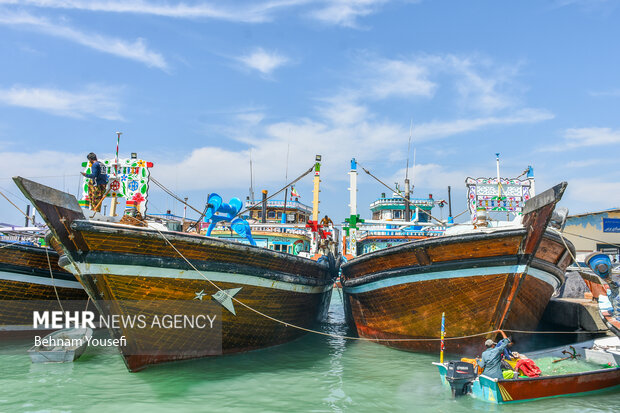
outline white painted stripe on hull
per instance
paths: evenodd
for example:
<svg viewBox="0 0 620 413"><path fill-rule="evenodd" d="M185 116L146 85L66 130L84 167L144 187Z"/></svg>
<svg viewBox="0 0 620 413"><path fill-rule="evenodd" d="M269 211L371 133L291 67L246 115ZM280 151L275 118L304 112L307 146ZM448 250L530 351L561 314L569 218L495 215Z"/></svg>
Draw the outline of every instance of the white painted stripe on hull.
<svg viewBox="0 0 620 413"><path fill-rule="evenodd" d="M523 273L526 269L526 265L511 265L507 266L486 267L422 273L393 277L353 287L344 287L345 292L353 294L362 293L388 287L417 282L443 279L472 277L477 276L494 275L516 273ZM526 273L551 285L554 289L558 288L560 284L556 277L544 271L533 268L529 268Z"/></svg>
<svg viewBox="0 0 620 413"><path fill-rule="evenodd" d="M322 293L329 290L333 287L333 283L323 286L311 286L286 282L277 280L272 280L255 276L242 274L205 271L198 272L193 270L182 270L167 268L163 268L129 265L77 263L79 273L86 275L100 274L104 274L124 276L146 277L193 280L203 280L208 283L205 277L214 282L225 282L269 288L304 293ZM73 269L72 266L67 266L66 270Z"/></svg>
<svg viewBox="0 0 620 413"><path fill-rule="evenodd" d="M0 271L0 279L4 280L13 281L36 284L41 285L54 286L62 288L84 289L78 281L72 281L57 279L52 280L51 278L35 276L17 273L2 271Z"/></svg>

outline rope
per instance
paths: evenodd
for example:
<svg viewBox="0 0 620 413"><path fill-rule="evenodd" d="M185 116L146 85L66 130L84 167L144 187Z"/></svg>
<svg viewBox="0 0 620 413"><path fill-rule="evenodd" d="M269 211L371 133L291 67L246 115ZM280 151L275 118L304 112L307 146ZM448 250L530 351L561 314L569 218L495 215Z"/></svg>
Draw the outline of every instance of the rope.
<svg viewBox="0 0 620 413"><path fill-rule="evenodd" d="M361 341L386 342L419 342L440 341L442 338L417 338L413 339L399 338L386 339L378 338L369 338L349 336L329 333L311 329L289 323L268 315L244 303L220 288L220 287L207 277L190 262L171 242L157 227L153 227L159 234L186 263L209 283L219 291L235 302L247 309L265 318L280 324L310 333L334 338ZM462 336L450 337L445 337L445 340L458 340L488 335L489 334L500 332L502 330L494 330L485 332ZM536 334L551 334L555 333L568 334L573 332L542 332L531 331L509 330L503 330L510 332ZM593 333L591 332L575 332L573 333Z"/></svg>
<svg viewBox="0 0 620 413"><path fill-rule="evenodd" d="M415 203L406 198L389 186L382 181L374 175L368 170L362 166L362 168L365 172L394 193L399 197L406 201L406 202L410 204L414 204ZM444 222L441 221L432 216L430 213L421 209L417 209L420 211L439 223L440 225L444 225Z"/></svg>
<svg viewBox="0 0 620 413"><path fill-rule="evenodd" d="M601 240L596 239L573 233L565 232L566 234L594 241L602 243L609 245L615 246L620 248L620 245L618 244L614 244L607 241Z"/></svg>
<svg viewBox="0 0 620 413"><path fill-rule="evenodd" d="M21 213L26 217L29 218L31 218L23 211L14 203L1 191L0 190L0 195L1 195L13 206Z"/></svg>
<svg viewBox="0 0 620 413"><path fill-rule="evenodd" d="M606 333L610 330L594 330L572 331L535 331L513 330L507 330L505 329L502 331L507 332L525 334L599 334Z"/></svg>
<svg viewBox="0 0 620 413"><path fill-rule="evenodd" d="M44 247L45 249L50 275L57 300L62 311L64 312L64 309L61 303L57 289L55 285L55 281L53 275L53 273L49 256L48 248Z"/></svg>
<svg viewBox="0 0 620 413"><path fill-rule="evenodd" d="M274 197L286 189L290 186L293 185L307 175L312 172L314 168L314 164L310 168L294 180L290 182L283 187L281 189L274 193L270 196L254 205L251 207L241 211L236 214L235 217L236 217L248 211L257 207L263 203Z"/></svg>
<svg viewBox="0 0 620 413"><path fill-rule="evenodd" d="M193 210L199 214L201 214L201 211L189 204L173 192L167 188L156 179L152 176L151 175L150 180L163 190L165 192L179 202L185 205Z"/></svg>

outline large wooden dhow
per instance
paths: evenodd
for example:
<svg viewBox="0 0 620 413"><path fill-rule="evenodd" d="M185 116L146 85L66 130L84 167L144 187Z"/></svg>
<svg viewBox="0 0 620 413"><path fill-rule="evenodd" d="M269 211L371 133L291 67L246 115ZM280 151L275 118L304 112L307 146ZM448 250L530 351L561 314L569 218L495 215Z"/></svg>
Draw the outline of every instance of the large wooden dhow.
<svg viewBox="0 0 620 413"><path fill-rule="evenodd" d="M130 225L87 219L73 196L22 178L15 178L15 182L36 207L51 229L61 256L60 265L74 273L104 315L148 312L156 308L179 313L191 311L193 305L203 302L211 303L221 310L221 346L213 346L203 330L194 328L167 329L132 328L124 326L110 328L115 338L125 337L127 344L120 349L129 370L135 371L156 363L255 350L284 343L301 336L305 332L292 326L309 328L326 314L332 291L334 268L325 261L319 262L277 251L198 235Z"/></svg>
<svg viewBox="0 0 620 413"><path fill-rule="evenodd" d="M499 329L530 330L535 329L552 294L563 282L565 269L572 260L566 246L573 249L570 243L562 239L558 232L547 228L555 206L565 190L565 182L527 201L521 223L496 227L482 227L460 230L458 226L453 228L456 234L450 235L450 228L444 236L415 241L363 255L353 259L342 266L346 314L360 336L378 340L385 345L411 351L437 351L440 345L438 339L443 311L448 325L448 337L462 337ZM484 337L472 337L446 341L449 352L478 350Z"/></svg>
<svg viewBox="0 0 620 413"><path fill-rule="evenodd" d="M81 301L87 302L88 296L80 284L71 273L58 266L58 253L46 247L15 242L0 241L0 334L4 336L14 336L33 332L33 310L61 310L58 302Z"/></svg>

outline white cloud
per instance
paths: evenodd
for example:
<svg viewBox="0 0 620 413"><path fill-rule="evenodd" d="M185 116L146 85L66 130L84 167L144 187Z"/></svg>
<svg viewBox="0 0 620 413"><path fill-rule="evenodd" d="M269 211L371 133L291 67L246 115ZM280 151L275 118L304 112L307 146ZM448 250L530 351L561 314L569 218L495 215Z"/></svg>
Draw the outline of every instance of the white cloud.
<svg viewBox="0 0 620 413"><path fill-rule="evenodd" d="M139 38L133 42L128 42L124 40L91 33L86 33L64 25L54 23L44 18L25 13L8 13L4 12L0 14L0 24L14 26L21 28L31 29L45 34L65 39L89 48L105 53L140 62L150 67L155 67L163 70L167 70L168 66L164 58L161 54L149 50L143 38Z"/></svg>
<svg viewBox="0 0 620 413"><path fill-rule="evenodd" d="M357 27L357 19L377 12L381 6L388 2L388 0L334 0L330 1L325 1L323 6L310 12L309 16L325 23L330 24L353 28Z"/></svg>
<svg viewBox="0 0 620 413"><path fill-rule="evenodd" d="M581 168L590 167L596 165L600 165L609 162L603 159L589 159L587 160L582 160L570 161L564 165L568 168Z"/></svg>
<svg viewBox="0 0 620 413"><path fill-rule="evenodd" d="M432 99L441 90L448 94L455 91L454 100L460 107L469 111L476 111L488 114L518 107L522 90L517 81L521 64L499 64L488 58L480 56L460 56L449 54L424 55L396 58L382 58L370 53L362 52L356 62L356 73L350 78L354 86L344 91L343 94L352 97L371 99L408 98L416 97Z"/></svg>
<svg viewBox="0 0 620 413"><path fill-rule="evenodd" d="M161 2L148 2L141 0L114 0L100 1L92 0L0 0L0 4L18 4L44 8L79 10L98 12L142 14L174 18L207 18L245 22L262 22L267 20L271 11L278 8L301 3L306 3L306 1L277 1L254 4L250 3L243 4L239 7L222 7L210 3L188 4L184 2L175 3Z"/></svg>
<svg viewBox="0 0 620 413"><path fill-rule="evenodd" d="M289 62L288 58L274 51L266 51L261 48L257 48L249 54L242 56L237 59L249 68L256 70L265 75L269 75L277 68Z"/></svg>
<svg viewBox="0 0 620 413"><path fill-rule="evenodd" d="M460 119L448 121L435 121L427 123L414 124L414 137L419 140L423 141L427 140L447 137L462 133L470 132L481 129L488 126L499 125L505 125L525 123L535 123L551 119L555 116L548 111L537 109L523 109L509 115L493 117L484 117L468 119Z"/></svg>
<svg viewBox="0 0 620 413"><path fill-rule="evenodd" d="M590 96L597 97L620 97L620 89L608 89L610 90L602 91L593 91L589 92Z"/></svg>
<svg viewBox="0 0 620 413"><path fill-rule="evenodd" d="M79 92L72 92L64 90L45 88L38 88L14 86L9 89L0 90L0 103L11 106L23 107L38 110L56 115L80 118L88 116L111 120L122 120L119 110L120 104L117 97L118 91L112 88L97 86L92 85Z"/></svg>
<svg viewBox="0 0 620 413"><path fill-rule="evenodd" d="M620 182L608 181L602 180L595 178L588 179L571 179L570 178L565 197L569 201L573 201L574 205L578 206L579 210L570 211L573 213L578 213L590 211L598 211L609 208L620 207Z"/></svg>
<svg viewBox="0 0 620 413"><path fill-rule="evenodd" d="M429 97L433 95L437 86L435 83L429 80L430 72L430 66L424 62L399 60L381 59L376 60L371 58L368 64L368 69L371 73L372 78L368 84L368 95L381 99L394 96L406 97L407 96L420 96Z"/></svg>
<svg viewBox="0 0 620 413"><path fill-rule="evenodd" d="M40 179L41 177L60 176L65 175L78 177L81 170L80 166L85 160L85 154L78 154L56 151L43 150L39 151L22 152L8 151L0 152L0 177L4 178L3 185L8 177L19 176L30 177Z"/></svg>
<svg viewBox="0 0 620 413"><path fill-rule="evenodd" d="M337 25L347 27L356 27L358 18L378 12L381 6L391 0L279 0L231 2L213 0L208 3L166 2L149 2L142 0L109 0L105 1L97 0L0 0L0 4L6 4L55 9L78 10L97 12L141 14L184 19L210 19L248 23L260 23L272 21L280 10L299 9L300 13L327 24Z"/></svg>
<svg viewBox="0 0 620 413"><path fill-rule="evenodd" d="M577 148L604 145L611 145L620 143L620 130L614 130L610 128L598 127L591 127L589 128L575 128L567 129L564 133L564 142L558 145L541 148L545 151L563 151Z"/></svg>

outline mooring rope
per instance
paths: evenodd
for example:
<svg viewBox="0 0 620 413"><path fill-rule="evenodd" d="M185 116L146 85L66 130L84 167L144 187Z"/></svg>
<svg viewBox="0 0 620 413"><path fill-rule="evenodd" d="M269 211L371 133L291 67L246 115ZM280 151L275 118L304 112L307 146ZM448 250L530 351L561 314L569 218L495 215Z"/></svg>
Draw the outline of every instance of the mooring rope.
<svg viewBox="0 0 620 413"><path fill-rule="evenodd" d="M245 209L238 212L233 218L234 218L252 209L256 208L266 202L297 182L313 171L314 167L314 163L311 167L295 179L287 184L283 187L268 197L262 200L251 207Z"/></svg>
<svg viewBox="0 0 620 413"><path fill-rule="evenodd" d="M256 208L260 206L265 202L269 200L300 180L311 172L314 168L314 163L308 170L303 173L298 177L292 181L288 183L283 187L265 199L258 202L254 205L248 208L239 211L233 218L235 218L252 209ZM200 218L196 222L200 221L205 214L208 207L208 203L205 207L205 211L201 211L192 206L183 200L162 184L158 180L153 177L149 178L165 192L172 197L183 204L187 206L199 214L200 214Z"/></svg>
<svg viewBox="0 0 620 413"><path fill-rule="evenodd" d="M377 177L374 175L367 169L362 166L362 168L365 172L394 193L399 197L406 201L409 204L415 204L414 202L406 198L402 195L401 196L400 192L395 190L386 184ZM441 225L445 225L446 224L433 216L428 212L421 209L418 210L431 218L432 219L436 221Z"/></svg>
<svg viewBox="0 0 620 413"><path fill-rule="evenodd" d="M157 227L153 227L159 234L186 263L209 283L219 291L235 302L247 309L265 318L280 324L310 333L334 338L361 341L384 342L423 342L440 341L441 338L381 338L371 338L348 336L324 332L299 326L276 318L266 314L242 302L222 289L205 275L175 247L172 243ZM534 334L585 334L583 333L593 334L600 331L591 332L589 331L575 332L542 332L514 330L504 330L502 331L507 332ZM500 332L501 330L492 330L490 331L463 336L449 337L445 337L444 340L458 340L487 335Z"/></svg>
<svg viewBox="0 0 620 413"><path fill-rule="evenodd" d="M620 248L620 244L616 244L606 241L592 238L581 235L568 232L565 232L566 234L577 237L586 239L597 242L602 243L609 245L615 246Z"/></svg>
<svg viewBox="0 0 620 413"><path fill-rule="evenodd" d="M49 270L53 288L59 305L62 311L64 312L64 309L61 303L58 292L56 287L50 260L49 256L48 249L47 247L42 247L45 249L48 265Z"/></svg>
<svg viewBox="0 0 620 413"><path fill-rule="evenodd" d="M1 195L13 206L21 213L26 217L29 218L31 218L23 211L14 203L1 191L0 190L0 195Z"/></svg>

